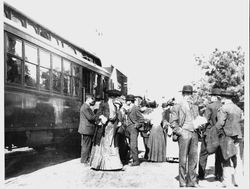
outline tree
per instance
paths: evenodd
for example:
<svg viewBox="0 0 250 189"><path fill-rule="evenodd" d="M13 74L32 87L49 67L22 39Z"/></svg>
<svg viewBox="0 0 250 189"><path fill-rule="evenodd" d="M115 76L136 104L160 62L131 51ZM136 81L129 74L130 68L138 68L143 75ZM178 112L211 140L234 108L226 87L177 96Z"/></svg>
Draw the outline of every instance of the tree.
<svg viewBox="0 0 250 189"><path fill-rule="evenodd" d="M205 57L195 56L195 60L204 72L204 77L194 84L198 92L198 96L208 96L209 92L213 86L214 87L221 88L225 90L233 90L237 95L238 99L234 99L238 102L244 102L244 65L245 59L244 54L241 47L239 47L235 50L227 51L222 51L215 49L209 57L207 61Z"/></svg>

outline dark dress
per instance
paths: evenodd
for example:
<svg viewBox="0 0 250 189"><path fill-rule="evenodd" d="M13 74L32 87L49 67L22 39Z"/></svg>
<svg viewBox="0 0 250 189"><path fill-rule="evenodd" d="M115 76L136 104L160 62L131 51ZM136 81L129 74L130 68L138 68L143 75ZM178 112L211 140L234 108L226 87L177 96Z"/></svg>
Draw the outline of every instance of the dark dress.
<svg viewBox="0 0 250 189"><path fill-rule="evenodd" d="M163 129L161 125L162 117L162 113L161 109L158 108L153 111L149 117L153 125L149 136L148 142L148 146L149 150L148 159L149 161L158 162L165 162L166 160L166 137Z"/></svg>

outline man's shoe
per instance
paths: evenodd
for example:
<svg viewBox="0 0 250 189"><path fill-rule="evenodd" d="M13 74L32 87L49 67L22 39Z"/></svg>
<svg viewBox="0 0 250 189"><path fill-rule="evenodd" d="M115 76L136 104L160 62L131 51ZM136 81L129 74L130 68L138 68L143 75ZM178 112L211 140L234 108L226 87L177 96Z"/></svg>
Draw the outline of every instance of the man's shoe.
<svg viewBox="0 0 250 189"><path fill-rule="evenodd" d="M133 163L129 165L131 166L139 166L141 164L138 162L133 162Z"/></svg>

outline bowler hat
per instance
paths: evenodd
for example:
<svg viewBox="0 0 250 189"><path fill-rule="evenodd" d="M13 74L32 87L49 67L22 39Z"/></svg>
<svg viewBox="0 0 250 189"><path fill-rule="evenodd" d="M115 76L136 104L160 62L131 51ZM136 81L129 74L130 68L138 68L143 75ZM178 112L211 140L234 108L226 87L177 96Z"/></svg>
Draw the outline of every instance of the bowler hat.
<svg viewBox="0 0 250 189"><path fill-rule="evenodd" d="M135 99L134 95L130 95L132 94L126 96L126 101L134 101Z"/></svg>
<svg viewBox="0 0 250 189"><path fill-rule="evenodd" d="M190 85L184 85L182 91L179 92L186 92L193 93L197 91L194 91L192 86Z"/></svg>
<svg viewBox="0 0 250 189"><path fill-rule="evenodd" d="M222 93L221 89L217 88L212 88L210 95L219 95L217 96L221 95L221 91Z"/></svg>
<svg viewBox="0 0 250 189"><path fill-rule="evenodd" d="M121 92L115 89L111 90L109 90L105 93L107 93L109 97L116 97L121 96Z"/></svg>

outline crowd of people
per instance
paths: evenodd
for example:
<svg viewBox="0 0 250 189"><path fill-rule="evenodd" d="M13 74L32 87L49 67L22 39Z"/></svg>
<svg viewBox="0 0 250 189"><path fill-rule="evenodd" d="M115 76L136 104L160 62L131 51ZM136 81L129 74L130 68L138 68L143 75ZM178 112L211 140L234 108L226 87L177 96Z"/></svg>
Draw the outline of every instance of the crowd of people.
<svg viewBox="0 0 250 189"><path fill-rule="evenodd" d="M120 92L116 90L112 90L106 91L107 99L103 99L99 96L87 95L85 103L81 106L80 113L80 122L78 131L81 135L81 163L95 170L123 170L124 165L139 166L141 162L139 158L138 145L138 138L139 133L143 139L145 150L143 161L154 162L165 162L168 149L167 142L169 139L179 145L179 187L199 187L198 182L206 177L206 165L209 154L215 154L215 179L221 181L223 187L238 186L237 179L237 168L239 160L239 151L242 151L243 136L242 129L243 111L231 100L235 95L233 92L217 88L211 89L211 102L207 104L203 111L195 104L192 96L194 92L193 87L189 85L185 85L181 91L183 98L177 102L173 98L159 105L150 106L142 97L133 95L121 96ZM201 147L198 152L198 142L201 141ZM241 154L240 159L244 158Z"/></svg>

